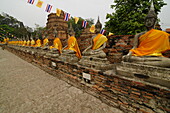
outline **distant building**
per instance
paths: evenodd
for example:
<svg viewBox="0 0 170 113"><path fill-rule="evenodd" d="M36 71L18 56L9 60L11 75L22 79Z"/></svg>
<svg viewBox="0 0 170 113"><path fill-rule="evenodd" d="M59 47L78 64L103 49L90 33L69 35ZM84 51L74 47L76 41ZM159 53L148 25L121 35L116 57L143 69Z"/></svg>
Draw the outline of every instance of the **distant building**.
<svg viewBox="0 0 170 113"><path fill-rule="evenodd" d="M47 20L46 26L48 33L48 39L53 39L56 37L53 37L54 29L58 30L57 31L57 34L60 39L66 39L68 38L67 34L68 26L67 21L64 21L64 11L61 11L61 15L59 17L55 14L57 13L51 13L48 15L48 19Z"/></svg>

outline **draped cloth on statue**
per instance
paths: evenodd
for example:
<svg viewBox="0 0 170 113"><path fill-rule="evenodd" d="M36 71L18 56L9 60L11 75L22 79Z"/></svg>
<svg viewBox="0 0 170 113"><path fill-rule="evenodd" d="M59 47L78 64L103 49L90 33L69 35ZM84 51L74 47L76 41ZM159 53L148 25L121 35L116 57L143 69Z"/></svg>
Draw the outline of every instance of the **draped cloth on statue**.
<svg viewBox="0 0 170 113"><path fill-rule="evenodd" d="M46 37L43 41L43 47L47 45L49 41Z"/></svg>
<svg viewBox="0 0 170 113"><path fill-rule="evenodd" d="M28 41L24 40L23 45L24 46L28 43L26 42Z"/></svg>
<svg viewBox="0 0 170 113"><path fill-rule="evenodd" d="M27 46L31 45L30 44L30 40L27 41Z"/></svg>
<svg viewBox="0 0 170 113"><path fill-rule="evenodd" d="M33 40L31 40L31 46L33 47L35 45L35 41Z"/></svg>
<svg viewBox="0 0 170 113"><path fill-rule="evenodd" d="M98 34L93 40L93 45L92 49L94 50L97 49L109 39L105 38L107 37L101 34Z"/></svg>
<svg viewBox="0 0 170 113"><path fill-rule="evenodd" d="M39 38L36 42L35 48L36 47L40 47L41 45L41 40Z"/></svg>
<svg viewBox="0 0 170 113"><path fill-rule="evenodd" d="M137 48L129 50L132 51L134 57L135 56L163 56L162 53L163 52L167 50L170 50L170 46L169 37L170 35L167 33L166 32L154 29L151 29L151 30L147 32L143 35L140 37L139 38L139 46Z"/></svg>
<svg viewBox="0 0 170 113"><path fill-rule="evenodd" d="M60 55L62 52L62 44L59 38L55 38L53 42L53 46L50 46L50 49L55 48L59 51Z"/></svg>
<svg viewBox="0 0 170 113"><path fill-rule="evenodd" d="M72 36L68 39L68 43L67 48L64 49L67 49L72 50L76 52L76 56L79 58L83 57L81 55L81 54L77 41L75 37L73 36Z"/></svg>

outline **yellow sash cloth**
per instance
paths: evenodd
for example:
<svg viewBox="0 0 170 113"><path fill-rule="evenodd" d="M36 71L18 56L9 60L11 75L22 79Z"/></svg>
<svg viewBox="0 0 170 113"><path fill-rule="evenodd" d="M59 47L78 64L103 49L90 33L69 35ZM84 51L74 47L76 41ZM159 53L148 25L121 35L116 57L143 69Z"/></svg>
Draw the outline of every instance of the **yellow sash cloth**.
<svg viewBox="0 0 170 113"><path fill-rule="evenodd" d="M43 41L43 48L49 41L46 37Z"/></svg>
<svg viewBox="0 0 170 113"><path fill-rule="evenodd" d="M33 40L31 40L31 46L33 47L35 45L35 41Z"/></svg>
<svg viewBox="0 0 170 113"><path fill-rule="evenodd" d="M39 38L36 42L35 48L36 47L40 47L41 45L41 40Z"/></svg>
<svg viewBox="0 0 170 113"><path fill-rule="evenodd" d="M139 43L140 43L138 47L136 49L132 49L129 51L132 51L134 56L163 56L162 53L163 52L167 50L170 50L170 46L169 37L170 35L167 33L166 32L154 29L151 29L151 30L147 32L143 35L140 37L139 38Z"/></svg>
<svg viewBox="0 0 170 113"><path fill-rule="evenodd" d="M24 46L26 46L27 42L28 41L24 40L23 45Z"/></svg>
<svg viewBox="0 0 170 113"><path fill-rule="evenodd" d="M93 50L97 49L109 39L105 38L107 37L101 34L99 34L93 39L93 43L94 43L92 48Z"/></svg>
<svg viewBox="0 0 170 113"><path fill-rule="evenodd" d="M71 36L68 40L68 44L67 48L64 49L69 49L75 51L76 52L76 56L79 58L83 57L81 55L81 54L77 41L75 37L73 36Z"/></svg>
<svg viewBox="0 0 170 113"><path fill-rule="evenodd" d="M58 50L61 55L62 51L62 44L59 38L55 38L53 42L53 46L50 46L50 49L54 48L58 49Z"/></svg>
<svg viewBox="0 0 170 113"><path fill-rule="evenodd" d="M27 41L27 46L30 46L30 40Z"/></svg>

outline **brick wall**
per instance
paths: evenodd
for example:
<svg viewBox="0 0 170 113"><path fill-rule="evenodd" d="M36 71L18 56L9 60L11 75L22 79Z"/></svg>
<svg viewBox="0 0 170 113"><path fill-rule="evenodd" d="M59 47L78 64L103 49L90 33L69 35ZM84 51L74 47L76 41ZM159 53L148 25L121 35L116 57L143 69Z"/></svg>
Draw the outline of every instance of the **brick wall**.
<svg viewBox="0 0 170 113"><path fill-rule="evenodd" d="M110 73L111 72L105 72L98 70L92 69L75 64L70 64L56 59L48 58L42 56L37 53L33 54L27 53L29 52L19 51L18 50L11 48L7 48L8 50L26 60L32 63L51 74L56 77L65 81L91 94L100 99L104 102L110 105L118 108L122 110L127 113L169 113L170 111L170 91L168 88L141 81L137 80L139 79L134 79L117 75L114 71ZM91 76L91 80L84 79L83 77L83 73L89 74Z"/></svg>

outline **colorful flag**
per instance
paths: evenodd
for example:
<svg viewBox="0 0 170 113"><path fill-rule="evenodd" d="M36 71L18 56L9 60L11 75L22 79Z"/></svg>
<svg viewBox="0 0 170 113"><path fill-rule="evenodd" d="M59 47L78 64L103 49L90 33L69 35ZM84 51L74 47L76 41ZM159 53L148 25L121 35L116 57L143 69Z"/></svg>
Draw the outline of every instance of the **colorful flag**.
<svg viewBox="0 0 170 113"><path fill-rule="evenodd" d="M33 4L34 2L34 0L28 0L28 3Z"/></svg>
<svg viewBox="0 0 170 113"><path fill-rule="evenodd" d="M83 21L82 23L82 27L85 28L86 28L87 24L88 24L87 21Z"/></svg>
<svg viewBox="0 0 170 113"><path fill-rule="evenodd" d="M57 7L56 11L56 15L59 17L61 13L61 9L58 9Z"/></svg>
<svg viewBox="0 0 170 113"><path fill-rule="evenodd" d="M103 34L107 31L103 29L102 29L100 32L100 34Z"/></svg>
<svg viewBox="0 0 170 113"><path fill-rule="evenodd" d="M64 20L67 21L69 20L70 16L70 14L69 13L65 13Z"/></svg>
<svg viewBox="0 0 170 113"><path fill-rule="evenodd" d="M43 3L43 1L39 0L37 1L39 2L35 5L40 8L41 8Z"/></svg>
<svg viewBox="0 0 170 113"><path fill-rule="evenodd" d="M46 10L45 11L50 13L51 9L52 9L52 5L48 4L47 3Z"/></svg>
<svg viewBox="0 0 170 113"><path fill-rule="evenodd" d="M108 36L115 35L113 33L109 32Z"/></svg>
<svg viewBox="0 0 170 113"><path fill-rule="evenodd" d="M75 24L77 24L79 20L79 18L78 17L74 17L75 21Z"/></svg>
<svg viewBox="0 0 170 113"><path fill-rule="evenodd" d="M90 32L94 33L95 31L95 25L92 25L90 29Z"/></svg>

